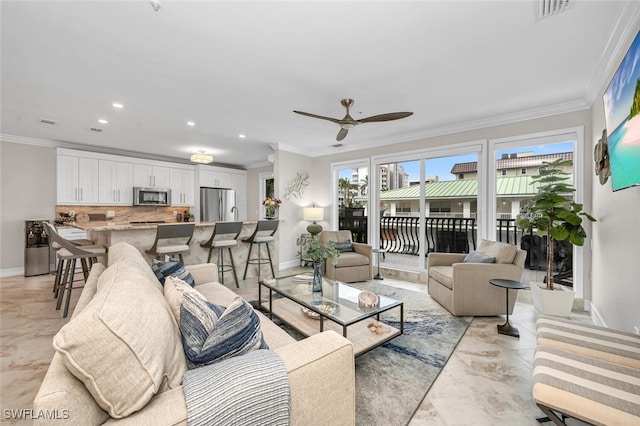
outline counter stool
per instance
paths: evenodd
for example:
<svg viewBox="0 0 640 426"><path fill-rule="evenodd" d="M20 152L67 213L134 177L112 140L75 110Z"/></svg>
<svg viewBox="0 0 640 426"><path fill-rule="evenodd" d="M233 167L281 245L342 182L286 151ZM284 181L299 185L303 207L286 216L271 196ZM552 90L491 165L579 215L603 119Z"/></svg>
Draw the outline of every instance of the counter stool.
<svg viewBox="0 0 640 426"><path fill-rule="evenodd" d="M195 223L183 223L181 224L161 224L157 225L156 237L153 246L144 252L153 255L156 259L160 260L161 256L170 255L178 255L181 263L184 263L182 255L190 252L189 246L193 233L195 227ZM159 245L160 240L175 239L181 239L187 239L185 244L184 240L181 244L174 241L171 244L163 245Z"/></svg>
<svg viewBox="0 0 640 426"><path fill-rule="evenodd" d="M55 297L57 297L56 291L58 288L59 282L59 278L62 274L63 262L56 261L56 270L55 272L56 278L54 281L52 292L56 293ZM87 246L94 245L94 241L86 239L76 239L72 240L66 240L73 244L79 246ZM58 259L57 255L62 246L58 243L49 238L50 250L55 253L56 260Z"/></svg>
<svg viewBox="0 0 640 426"><path fill-rule="evenodd" d="M269 243L274 242L274 235L277 230L279 222L278 220L268 220L264 221L258 221L256 228L252 235L241 240L250 244L244 272L243 279L246 279L247 272L249 264L258 264L258 283L260 280L260 273L261 265L268 263L270 265L273 278L275 278L275 274L273 266L272 259L269 247ZM254 244L258 244L258 258L251 258L251 251ZM266 247L268 256L268 260L262 259L261 250L261 246L263 243Z"/></svg>
<svg viewBox="0 0 640 426"><path fill-rule="evenodd" d="M105 247L93 245L78 246L60 236L52 225L46 222L44 223L52 245L58 246L57 258L58 264L54 286L54 292L57 299L56 310L61 308L63 298L66 290L66 298L63 317L67 316L72 291L75 280L75 271L77 259L80 259L82 266L82 271L85 283L88 276L91 266L98 261L96 258L106 256L107 251Z"/></svg>
<svg viewBox="0 0 640 426"><path fill-rule="evenodd" d="M237 239L242 230L243 222L216 222L211 238L205 243L201 243L200 246L209 250L207 262L211 262L212 250L216 249L218 253L218 270L221 275L221 281L224 285L224 272L233 271L236 287L239 288L239 283L231 248L238 245ZM224 263L224 248L228 249L230 262L230 265Z"/></svg>

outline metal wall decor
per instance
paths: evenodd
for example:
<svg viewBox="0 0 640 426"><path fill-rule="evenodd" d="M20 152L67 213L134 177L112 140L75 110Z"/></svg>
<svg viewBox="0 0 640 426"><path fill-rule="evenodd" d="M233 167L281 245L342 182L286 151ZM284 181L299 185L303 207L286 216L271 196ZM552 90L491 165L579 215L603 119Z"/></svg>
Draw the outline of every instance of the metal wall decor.
<svg viewBox="0 0 640 426"><path fill-rule="evenodd" d="M601 185L604 185L607 181L611 173L610 168L607 135L605 128L602 133L602 137L596 144L594 150L595 172L596 175L599 176L599 181Z"/></svg>
<svg viewBox="0 0 640 426"><path fill-rule="evenodd" d="M297 172L296 176L292 178L288 185L286 189L285 197L288 201L292 196L296 198L301 198L303 193L305 189L309 184L309 172Z"/></svg>

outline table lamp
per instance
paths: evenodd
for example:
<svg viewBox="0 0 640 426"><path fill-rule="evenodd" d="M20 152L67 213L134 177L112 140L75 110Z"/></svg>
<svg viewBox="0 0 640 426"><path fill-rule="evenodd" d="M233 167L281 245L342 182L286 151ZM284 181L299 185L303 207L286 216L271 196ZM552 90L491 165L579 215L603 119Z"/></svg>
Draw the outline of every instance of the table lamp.
<svg viewBox="0 0 640 426"><path fill-rule="evenodd" d="M307 231L313 236L321 232L323 227L315 222L324 220L324 208L318 207L312 206L314 207L303 207L303 219L307 221L312 221L314 222L307 227Z"/></svg>

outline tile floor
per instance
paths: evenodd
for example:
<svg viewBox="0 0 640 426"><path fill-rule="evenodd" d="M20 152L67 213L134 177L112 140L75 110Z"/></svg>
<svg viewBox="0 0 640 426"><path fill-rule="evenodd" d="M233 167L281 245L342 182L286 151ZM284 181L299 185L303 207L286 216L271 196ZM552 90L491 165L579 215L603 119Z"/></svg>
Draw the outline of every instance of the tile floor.
<svg viewBox="0 0 640 426"><path fill-rule="evenodd" d="M511 320L520 332L520 339L497 334L496 325L504 322L504 317L475 318L441 373L412 418L410 425L536 425L535 417L540 413L533 403L531 395L531 374L535 340L535 321L538 316L529 300L528 292L521 291ZM54 352L51 343L52 337L67 320L56 310L51 291L53 276L43 276L26 278L19 276L0 279L0 417L6 422L5 409L29 408L43 378ZM416 291L426 292L426 285L387 277L383 284L394 285ZM257 282L253 280L241 281L239 293L248 296L256 292ZM585 312L574 312L571 317L583 321L591 321ZM76 289L72 294L72 310L81 291ZM28 424L32 422L8 421L14 424ZM287 270L280 273L293 272L298 270ZM236 289L231 280L230 288Z"/></svg>

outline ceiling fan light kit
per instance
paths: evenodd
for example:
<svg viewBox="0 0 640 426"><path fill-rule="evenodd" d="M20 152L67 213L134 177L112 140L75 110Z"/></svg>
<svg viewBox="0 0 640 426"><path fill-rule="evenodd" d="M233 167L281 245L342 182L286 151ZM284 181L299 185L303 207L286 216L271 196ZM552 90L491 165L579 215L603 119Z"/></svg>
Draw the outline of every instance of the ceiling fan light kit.
<svg viewBox="0 0 640 426"><path fill-rule="evenodd" d="M338 119L314 114L295 110L292 112L302 115L314 118L330 121L339 125L341 128L337 135L336 140L341 142L347 135L349 130L360 124L366 123L377 122L390 121L405 118L413 114L413 112L399 112L380 114L357 120L351 117L349 111L350 107L354 104L354 100L349 98L341 100L341 105L346 108L346 114L343 119Z"/></svg>

